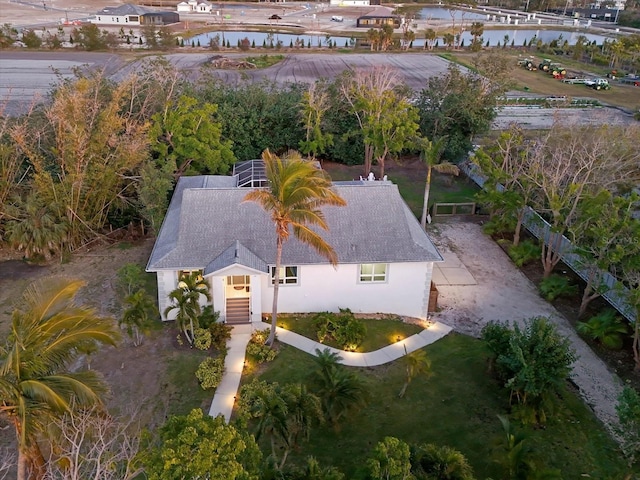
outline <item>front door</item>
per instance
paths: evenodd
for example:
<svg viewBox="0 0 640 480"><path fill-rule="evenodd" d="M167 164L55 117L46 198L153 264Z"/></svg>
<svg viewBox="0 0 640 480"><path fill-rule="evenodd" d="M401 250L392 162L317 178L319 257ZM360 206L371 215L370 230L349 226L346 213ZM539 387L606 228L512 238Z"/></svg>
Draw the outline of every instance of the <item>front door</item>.
<svg viewBox="0 0 640 480"><path fill-rule="evenodd" d="M226 323L234 324L241 323L246 323L250 322L250 275L233 275L226 277L225 295L226 299L226 311L225 319Z"/></svg>

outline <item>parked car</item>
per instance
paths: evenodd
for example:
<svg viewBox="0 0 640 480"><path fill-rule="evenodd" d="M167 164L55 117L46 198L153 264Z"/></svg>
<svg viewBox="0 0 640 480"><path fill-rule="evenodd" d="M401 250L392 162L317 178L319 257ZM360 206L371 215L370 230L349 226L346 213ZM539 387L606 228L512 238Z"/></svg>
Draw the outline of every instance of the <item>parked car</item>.
<svg viewBox="0 0 640 480"><path fill-rule="evenodd" d="M608 81L608 80L601 78L596 78L598 79L589 80L585 81L585 85L596 90L609 90L611 87Z"/></svg>

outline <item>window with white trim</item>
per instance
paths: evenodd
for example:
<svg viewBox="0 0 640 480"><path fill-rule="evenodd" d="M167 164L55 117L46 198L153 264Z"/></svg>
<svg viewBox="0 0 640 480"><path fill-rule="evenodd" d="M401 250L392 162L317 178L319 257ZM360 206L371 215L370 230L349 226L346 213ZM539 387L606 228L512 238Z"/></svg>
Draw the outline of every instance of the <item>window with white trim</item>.
<svg viewBox="0 0 640 480"><path fill-rule="evenodd" d="M360 270L359 281L364 283L377 282L386 282L387 264L376 263L374 264L360 264Z"/></svg>
<svg viewBox="0 0 640 480"><path fill-rule="evenodd" d="M279 284L298 285L298 266L281 266L279 274ZM274 284L276 270L275 267L271 267L271 284Z"/></svg>

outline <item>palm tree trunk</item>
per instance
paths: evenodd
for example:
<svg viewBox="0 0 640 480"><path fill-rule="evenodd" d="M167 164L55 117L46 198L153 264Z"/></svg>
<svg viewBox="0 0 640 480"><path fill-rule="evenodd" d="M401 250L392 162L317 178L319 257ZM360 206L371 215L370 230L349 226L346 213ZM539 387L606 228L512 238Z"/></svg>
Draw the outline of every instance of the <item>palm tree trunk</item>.
<svg viewBox="0 0 640 480"><path fill-rule="evenodd" d="M25 454L20 447L18 450L18 461L17 480L27 480L27 458Z"/></svg>
<svg viewBox="0 0 640 480"><path fill-rule="evenodd" d="M430 191L431 176L432 168L428 163L427 168L427 176L425 186L421 223L423 230L426 230L426 224L428 209L428 203Z"/></svg>
<svg viewBox="0 0 640 480"><path fill-rule="evenodd" d="M277 321L277 312L279 288L281 260L282 254L283 241L282 237L278 234L277 243L277 249L274 280L273 298L272 309L271 330L267 342L268 346L272 347L275 340Z"/></svg>

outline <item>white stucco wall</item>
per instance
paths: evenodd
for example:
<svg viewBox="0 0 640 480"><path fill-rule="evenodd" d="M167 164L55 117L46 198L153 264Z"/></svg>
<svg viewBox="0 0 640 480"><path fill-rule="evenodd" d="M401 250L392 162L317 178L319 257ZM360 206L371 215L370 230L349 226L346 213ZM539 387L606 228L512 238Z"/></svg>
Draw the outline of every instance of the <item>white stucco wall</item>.
<svg viewBox="0 0 640 480"><path fill-rule="evenodd" d="M341 308L349 308L355 313L385 313L402 315L426 319L433 264L429 262L422 263L394 263L387 266L387 281L383 283L359 282L360 264L341 264L336 269L327 265L308 265L298 266L298 285L281 285L278 306L279 313L300 313L326 311L337 311ZM224 321L226 315L225 308L225 283L227 275L250 275L251 321L255 322L260 321L263 313L268 315L271 311L273 298L273 288L266 274L262 274L238 266L234 266L206 277L210 284L214 311L220 311L220 319ZM157 273L159 307L162 315L169 304L168 295L177 285L177 271L162 271ZM170 312L169 317L162 320L170 320L175 318L175 312Z"/></svg>
<svg viewBox="0 0 640 480"><path fill-rule="evenodd" d="M123 15L97 14L89 19L90 23L109 25L117 25L125 27L128 26L140 26L140 16L136 15ZM137 21L129 21L132 16L139 18Z"/></svg>
<svg viewBox="0 0 640 480"><path fill-rule="evenodd" d="M286 313L329 311L337 311L341 308L349 308L355 313L391 313L425 319L427 315L428 297L433 264L429 262L422 263L399 263L389 264L387 270L387 281L383 283L359 283L359 264L341 264L335 270L332 266L318 265L299 266L299 285L281 285L279 292L278 311ZM273 295L273 288L264 276L262 287L262 308L265 313L270 312Z"/></svg>

